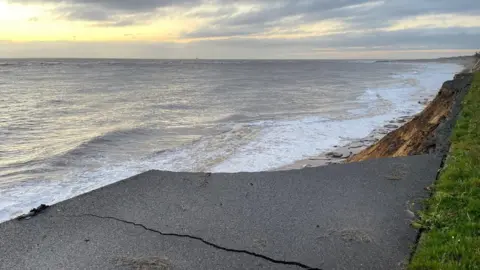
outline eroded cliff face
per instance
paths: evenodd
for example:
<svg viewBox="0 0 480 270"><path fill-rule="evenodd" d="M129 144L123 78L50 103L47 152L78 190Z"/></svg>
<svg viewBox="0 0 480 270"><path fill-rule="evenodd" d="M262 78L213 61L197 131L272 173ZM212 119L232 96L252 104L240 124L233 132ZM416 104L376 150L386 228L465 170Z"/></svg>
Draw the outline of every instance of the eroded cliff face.
<svg viewBox="0 0 480 270"><path fill-rule="evenodd" d="M403 126L389 133L379 141L373 145L347 160L349 162L354 162L377 158L415 155L427 153L434 153L443 154L448 151L450 134L460 110L462 100L469 88L472 78L472 74L459 74L455 76L454 80L445 82L434 100L419 114ZM477 62L478 67L480 70L480 63Z"/></svg>
<svg viewBox="0 0 480 270"><path fill-rule="evenodd" d="M472 68L472 72L476 72L480 71L480 59L477 59L475 63Z"/></svg>

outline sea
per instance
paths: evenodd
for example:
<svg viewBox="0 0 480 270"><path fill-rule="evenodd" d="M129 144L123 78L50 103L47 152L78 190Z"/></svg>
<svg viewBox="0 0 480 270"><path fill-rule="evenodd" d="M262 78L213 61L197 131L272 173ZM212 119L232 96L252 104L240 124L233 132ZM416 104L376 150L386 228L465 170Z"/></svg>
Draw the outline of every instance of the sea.
<svg viewBox="0 0 480 270"><path fill-rule="evenodd" d="M433 98L443 83L464 67L459 65L442 63L307 60L135 60L91 59L0 59L0 221L8 220L41 204L52 204L152 169L174 171L201 172L250 172L274 170L297 161L329 151L336 145L342 145L367 136L393 119L416 114L424 108L420 100Z"/></svg>

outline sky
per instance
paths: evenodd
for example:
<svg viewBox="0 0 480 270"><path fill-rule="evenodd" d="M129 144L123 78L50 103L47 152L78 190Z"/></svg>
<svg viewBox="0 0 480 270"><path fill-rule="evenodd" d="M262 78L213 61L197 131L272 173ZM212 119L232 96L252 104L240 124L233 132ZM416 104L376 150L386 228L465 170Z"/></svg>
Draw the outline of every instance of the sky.
<svg viewBox="0 0 480 270"><path fill-rule="evenodd" d="M374 59L429 58L472 54L480 48L480 0L251 0L0 0L0 58L34 57L47 58L147 58L176 59L193 58L216 59Z"/></svg>

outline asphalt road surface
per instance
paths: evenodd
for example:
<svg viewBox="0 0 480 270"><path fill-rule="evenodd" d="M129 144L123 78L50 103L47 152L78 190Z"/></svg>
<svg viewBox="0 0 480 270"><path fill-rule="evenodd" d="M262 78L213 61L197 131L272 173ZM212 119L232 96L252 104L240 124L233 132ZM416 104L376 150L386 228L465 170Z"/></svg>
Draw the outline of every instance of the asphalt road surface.
<svg viewBox="0 0 480 270"><path fill-rule="evenodd" d="M401 158L387 158L363 162L287 171L231 174L181 173L150 171L57 204L28 219L8 221L0 224L0 269L6 269L399 269L405 266L418 233L411 227L412 213L429 193L424 189L433 183L440 165L440 158L432 154Z"/></svg>

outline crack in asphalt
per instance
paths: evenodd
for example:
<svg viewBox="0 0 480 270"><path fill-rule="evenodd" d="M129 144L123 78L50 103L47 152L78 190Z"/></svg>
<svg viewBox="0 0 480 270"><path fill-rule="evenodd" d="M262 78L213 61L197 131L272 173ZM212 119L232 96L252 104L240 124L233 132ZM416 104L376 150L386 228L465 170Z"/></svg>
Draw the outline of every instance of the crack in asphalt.
<svg viewBox="0 0 480 270"><path fill-rule="evenodd" d="M323 269L311 267L302 263L293 261L289 261L279 260L260 254L251 251L238 249L234 249L220 246L220 245L210 242L200 237L186 234L168 233L163 232L155 229L150 228L142 224L110 216L103 216L92 214L84 214L77 217L88 216L103 219L108 219L113 220L124 223L143 228L145 230L159 234L163 236L170 236L182 238L186 238L199 241L207 245L224 251L245 254L266 260L273 263L280 264L296 266L306 269L313 270L321 270Z"/></svg>

